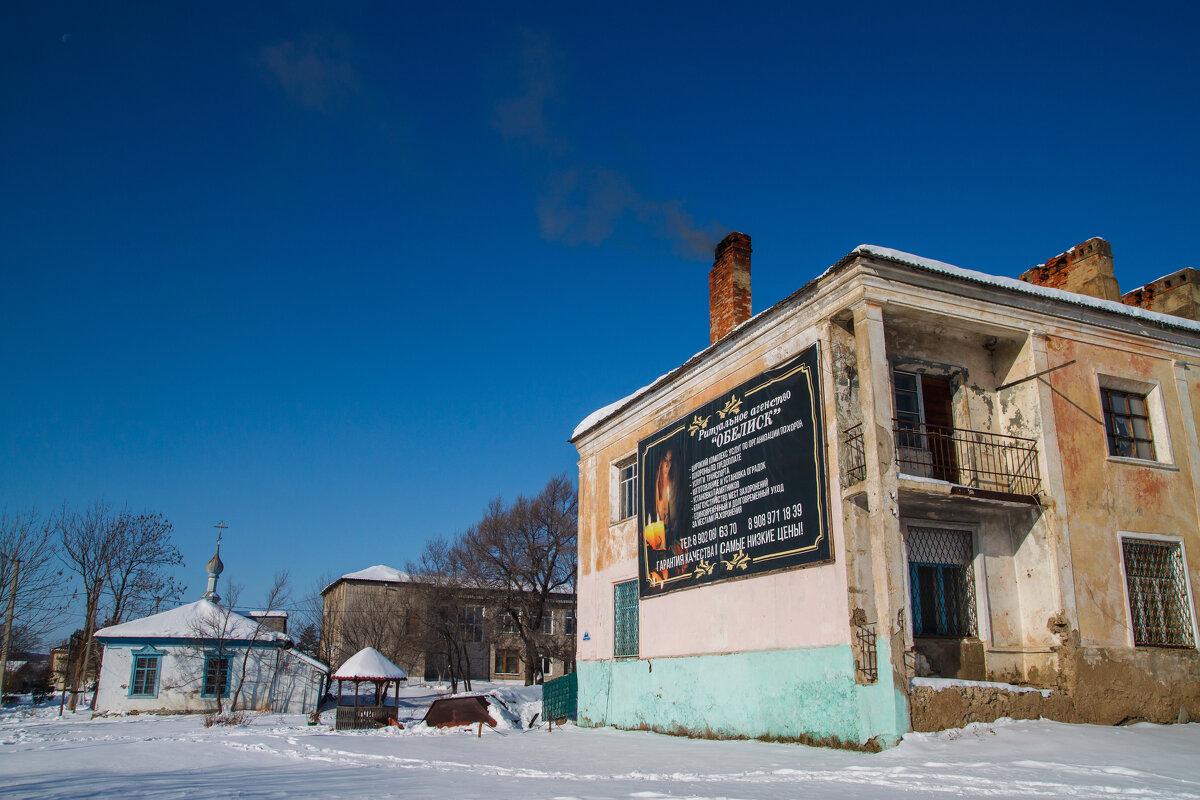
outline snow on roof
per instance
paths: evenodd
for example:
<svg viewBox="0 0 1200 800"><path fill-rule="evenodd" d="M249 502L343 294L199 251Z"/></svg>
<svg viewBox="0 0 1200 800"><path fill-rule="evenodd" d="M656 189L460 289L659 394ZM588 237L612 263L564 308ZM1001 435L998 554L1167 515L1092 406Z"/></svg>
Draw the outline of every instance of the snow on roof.
<svg viewBox="0 0 1200 800"><path fill-rule="evenodd" d="M194 602L168 611L101 629L96 634L97 638L106 639L202 638L206 639L221 638L232 640L248 640L256 638L260 641L291 640L287 635L261 626L256 622L205 599Z"/></svg>
<svg viewBox="0 0 1200 800"><path fill-rule="evenodd" d="M889 248L866 244L861 244L853 252L875 255L954 277L1065 302L1137 318L1162 325L1200 332L1200 322L1172 315L1156 312L1122 303L1030 283L1017 279L993 275L963 268Z"/></svg>
<svg viewBox="0 0 1200 800"><path fill-rule="evenodd" d="M322 595L340 580L352 580L382 582L392 583L397 582L403 583L412 581L412 576L405 572L386 565L378 564L359 571L345 574L332 582L322 590Z"/></svg>
<svg viewBox="0 0 1200 800"><path fill-rule="evenodd" d="M860 244L844 258L813 280L820 281L856 254L873 255L953 277L1124 315L1163 325L1200 332L1200 322L1147 310L1139 307L1030 283L1016 279L975 271L890 248L867 244ZM573 441L627 405L633 402L660 384L714 345L710 346L679 366L632 393L589 414L575 428L569 440ZM760 312L733 329L741 328L766 312Z"/></svg>
<svg viewBox="0 0 1200 800"><path fill-rule="evenodd" d="M292 649L288 651L290 656L298 659L308 664L326 675L330 672L330 668L326 665L311 657L297 649Z"/></svg>
<svg viewBox="0 0 1200 800"><path fill-rule="evenodd" d="M399 680L408 678L406 672L386 658L381 652L371 647L367 647L352 656L333 674L332 678L342 680Z"/></svg>

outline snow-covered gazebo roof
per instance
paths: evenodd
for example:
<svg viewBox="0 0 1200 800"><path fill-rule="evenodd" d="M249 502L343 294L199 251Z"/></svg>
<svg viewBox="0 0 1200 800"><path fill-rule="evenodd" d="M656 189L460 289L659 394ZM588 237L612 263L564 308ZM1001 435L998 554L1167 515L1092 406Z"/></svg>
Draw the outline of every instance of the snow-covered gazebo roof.
<svg viewBox="0 0 1200 800"><path fill-rule="evenodd" d="M244 641L255 640L260 642L287 641L291 639L285 634L275 631L206 599L202 599L168 611L101 629L96 633L97 639L210 639L219 638L229 641Z"/></svg>
<svg viewBox="0 0 1200 800"><path fill-rule="evenodd" d="M355 654L339 667L332 677L336 680L363 681L376 681L407 680L407 673L388 659L379 651L371 647L367 647Z"/></svg>

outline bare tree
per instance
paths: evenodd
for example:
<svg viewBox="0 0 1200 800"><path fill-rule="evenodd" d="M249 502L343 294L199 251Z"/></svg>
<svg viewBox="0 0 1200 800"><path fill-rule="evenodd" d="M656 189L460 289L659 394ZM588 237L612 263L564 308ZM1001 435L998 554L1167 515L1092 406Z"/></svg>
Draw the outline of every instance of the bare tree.
<svg viewBox="0 0 1200 800"><path fill-rule="evenodd" d="M438 654L444 661L452 692L457 692L460 680L467 691L471 691L471 645L482 641L485 622L479 612L483 606L476 598L478 591L467 576L456 545L439 536L427 542L420 560L407 566L408 572L412 575L420 609L412 635L415 645L428 654Z"/></svg>
<svg viewBox="0 0 1200 800"><path fill-rule="evenodd" d="M85 599L85 657L81 663L89 663L93 637L101 606L107 600L107 625L118 624L130 609L147 610L146 604L152 602L148 592L159 592L155 603L174 598L182 590L164 570L182 563L182 558L171 540L172 525L160 515L147 513L136 515L126 509L115 513L107 503L97 502L81 511L72 511L64 506L53 524L59 535L60 558L82 581ZM71 709L74 710L79 678L78 669L72 683Z"/></svg>
<svg viewBox="0 0 1200 800"><path fill-rule="evenodd" d="M178 585L173 577L163 572L166 568L183 564L182 556L171 540L173 525L160 514L143 513L135 514L126 509L118 513L112 520L111 529L113 542L105 579L105 590L110 604L106 625L115 625L132 616L144 615L163 602L169 602L178 598L187 587Z"/></svg>
<svg viewBox="0 0 1200 800"><path fill-rule="evenodd" d="M525 648L525 683L535 682L541 655L547 651L542 632L546 616L552 613L551 597L558 592L574 590L577 553L577 494L569 479L563 475L552 478L538 495L531 498L521 496L508 508L500 499L493 500L479 523L463 534L454 548L455 560L462 564L463 571L496 594L497 605L509 615Z"/></svg>
<svg viewBox="0 0 1200 800"><path fill-rule="evenodd" d="M12 620L5 620L5 634L0 661L6 662L9 655L36 648L42 636L60 622L67 605L63 600L61 591L67 582L56 556L54 529L52 525L41 520L35 510L10 514L7 510L0 515L0 609L12 603ZM4 674L0 670L0 687Z"/></svg>
<svg viewBox="0 0 1200 800"><path fill-rule="evenodd" d="M264 620L287 603L290 598L289 573L285 570L274 573L272 583L265 596L263 606L258 611L262 615L254 621L255 625L242 655L238 680L230 704L231 710L236 710L247 675L247 671L253 656L261 661L262 653L255 653L255 646L261 641L271 638L276 638L276 631L264 624ZM276 652L273 673L279 669L279 658ZM256 664L256 673L261 679L261 664ZM274 682L274 673L270 680Z"/></svg>
<svg viewBox="0 0 1200 800"><path fill-rule="evenodd" d="M77 693L86 673L84 666L91 662L92 638L95 631L96 614L115 548L115 538L112 531L111 508L106 503L97 502L81 511L69 511L65 504L55 522L61 545L60 558L81 579L85 600L84 659L77 660L70 680L71 694L69 709L74 712L77 702Z"/></svg>

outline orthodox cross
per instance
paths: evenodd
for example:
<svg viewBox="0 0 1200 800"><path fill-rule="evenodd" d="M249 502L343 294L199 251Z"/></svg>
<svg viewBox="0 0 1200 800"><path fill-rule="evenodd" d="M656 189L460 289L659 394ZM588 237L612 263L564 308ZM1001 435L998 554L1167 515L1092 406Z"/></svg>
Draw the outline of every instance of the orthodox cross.
<svg viewBox="0 0 1200 800"><path fill-rule="evenodd" d="M218 529L218 537L217 541L218 549L223 535L223 531L229 527L222 521L221 521L214 525L214 528Z"/></svg>

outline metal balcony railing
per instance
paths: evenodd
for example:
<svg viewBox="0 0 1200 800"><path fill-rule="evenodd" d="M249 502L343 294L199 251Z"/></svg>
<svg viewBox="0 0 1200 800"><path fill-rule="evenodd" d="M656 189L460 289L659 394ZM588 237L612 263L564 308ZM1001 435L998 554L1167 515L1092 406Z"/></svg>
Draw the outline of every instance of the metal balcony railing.
<svg viewBox="0 0 1200 800"><path fill-rule="evenodd" d="M1037 458L1036 440L1027 438L899 420L894 420L896 463L902 474L941 480L979 490L1032 497L1040 490L1040 474ZM842 439L843 485L851 485L864 479L866 471L862 424L846 429Z"/></svg>

